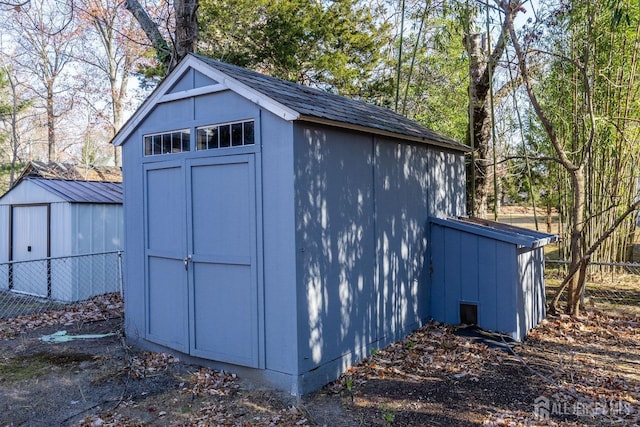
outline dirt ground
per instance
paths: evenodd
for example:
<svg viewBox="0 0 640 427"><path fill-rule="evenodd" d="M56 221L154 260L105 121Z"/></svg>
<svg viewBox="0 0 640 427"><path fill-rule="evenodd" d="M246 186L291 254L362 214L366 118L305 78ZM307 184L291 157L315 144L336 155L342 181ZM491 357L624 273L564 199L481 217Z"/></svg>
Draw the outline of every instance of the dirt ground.
<svg viewBox="0 0 640 427"><path fill-rule="evenodd" d="M549 318L521 344L511 343L496 335L431 323L387 348L373 351L371 356L347 372L339 380L300 400L257 386L231 374L188 365L167 354L143 352L127 346L122 336L121 301L102 300L50 314L20 318L0 324L0 426L276 426L391 426L556 425L637 425L640 414L640 319L605 316L594 309L581 319L562 317ZM43 342L40 337L65 329L69 335L116 333L107 337L77 340L57 344Z"/></svg>

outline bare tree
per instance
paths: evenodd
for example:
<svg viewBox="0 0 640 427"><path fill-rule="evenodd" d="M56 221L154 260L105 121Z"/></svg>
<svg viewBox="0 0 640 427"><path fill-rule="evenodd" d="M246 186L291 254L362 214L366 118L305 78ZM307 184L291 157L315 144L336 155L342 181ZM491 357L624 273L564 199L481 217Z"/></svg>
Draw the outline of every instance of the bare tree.
<svg viewBox="0 0 640 427"><path fill-rule="evenodd" d="M0 66L0 74L3 74L6 79L6 87L8 96L6 102L7 110L4 114L0 115L0 120L6 125L9 142L9 157L10 169L9 186L13 185L16 175L16 169L17 165L20 160L19 156L21 147L21 131L20 122L24 120L23 113L31 104L30 100L25 98L23 94L24 88L13 69L2 60Z"/></svg>
<svg viewBox="0 0 640 427"><path fill-rule="evenodd" d="M565 56L561 53L542 52L528 49L521 42L514 25L514 18L525 2L521 0L497 1L505 17L505 27L508 31L514 47L522 81L532 107L545 132L555 154L554 160L564 169L570 178L571 206L570 213L570 253L571 261L568 273L553 305L554 310L564 286L568 288L567 314L579 315L581 297L585 284L586 265L590 257L621 223L640 206L640 201L632 202L589 248L585 249L584 230L587 193L586 179L589 166L589 158L597 138L596 116L593 99L592 77L589 66L592 60L588 46L577 47L571 56ZM581 98L574 100L581 105L580 122L585 123L584 130L574 134L570 145L566 145L559 135L556 124L552 118L549 104L543 105L537 94L528 60L531 54L547 54L571 66L576 72L575 86L580 88ZM590 20L594 18L597 9L593 9L586 17L586 25L590 25Z"/></svg>
<svg viewBox="0 0 640 427"><path fill-rule="evenodd" d="M108 127L109 138L113 137L123 124L129 83L131 76L147 48L140 41L144 36L136 27L134 18L124 9L124 2L120 0L79 0L77 4L78 16L83 31L82 38L88 45L97 41L99 49L85 49L77 53L76 58L97 72L97 74L88 73L88 78L84 86L95 90L101 98L109 100L106 104L88 100L87 104ZM121 162L118 147L113 147L113 154L115 165L119 166ZM105 78L107 82L107 93L103 93Z"/></svg>
<svg viewBox="0 0 640 427"><path fill-rule="evenodd" d="M70 89L62 75L63 71L69 64L73 47L72 42L74 35L72 8L68 8L63 4L47 2L40 0L31 0L30 2L14 9L11 18L5 25L10 25L13 32L13 41L16 46L16 54L15 59L16 65L29 71L35 78L32 89L33 95L42 101L37 106L45 110L47 137L47 157L49 161L55 161L58 154L56 146L56 128L57 122L61 115L71 107L72 97L66 99L66 106L62 99L62 95Z"/></svg>

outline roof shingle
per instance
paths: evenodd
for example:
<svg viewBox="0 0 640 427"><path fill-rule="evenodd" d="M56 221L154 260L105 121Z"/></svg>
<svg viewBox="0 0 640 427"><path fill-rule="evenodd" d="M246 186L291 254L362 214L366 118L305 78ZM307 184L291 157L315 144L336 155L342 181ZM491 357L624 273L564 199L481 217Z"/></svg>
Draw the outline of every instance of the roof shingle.
<svg viewBox="0 0 640 427"><path fill-rule="evenodd" d="M299 119L319 119L356 126L393 134L402 135L427 142L432 142L459 150L468 151L469 147L452 139L448 138L412 120L393 111L361 101L341 96L317 89L276 78L243 68L214 60L200 55L192 54L205 63L250 88L283 105L296 111L303 117Z"/></svg>

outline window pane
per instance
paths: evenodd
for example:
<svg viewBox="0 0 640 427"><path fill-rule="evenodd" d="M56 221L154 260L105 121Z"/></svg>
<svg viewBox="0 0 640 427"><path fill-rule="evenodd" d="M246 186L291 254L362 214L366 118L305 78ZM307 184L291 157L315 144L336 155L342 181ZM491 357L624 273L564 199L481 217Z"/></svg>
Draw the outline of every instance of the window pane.
<svg viewBox="0 0 640 427"><path fill-rule="evenodd" d="M230 125L224 125L219 127L220 137L220 147L229 147L230 145L231 133L231 129Z"/></svg>
<svg viewBox="0 0 640 427"><path fill-rule="evenodd" d="M232 141L232 145L235 146L239 146L243 145L243 136L242 132L243 124L241 123L236 123L231 125Z"/></svg>
<svg viewBox="0 0 640 427"><path fill-rule="evenodd" d="M244 145L249 145L254 144L254 123L253 121L249 121L244 123Z"/></svg>
<svg viewBox="0 0 640 427"><path fill-rule="evenodd" d="M209 131L209 129L197 129L197 143L196 150L203 150L208 148L207 145L207 138Z"/></svg>
<svg viewBox="0 0 640 427"><path fill-rule="evenodd" d="M255 128L254 121L248 121L236 123L206 126L196 128L196 150L212 149L250 145L254 144L255 134L254 130Z"/></svg>
<svg viewBox="0 0 640 427"><path fill-rule="evenodd" d="M171 151L171 138L170 134L165 134L163 135L162 136L162 154L170 153Z"/></svg>
<svg viewBox="0 0 640 427"><path fill-rule="evenodd" d="M207 148L209 149L213 149L218 148L218 142L219 144L218 137L218 127L212 127L207 130L208 132L208 141Z"/></svg>
<svg viewBox="0 0 640 427"><path fill-rule="evenodd" d="M168 132L163 134L147 135L143 136L144 146L144 156L177 153L190 150L190 129L178 130L180 131Z"/></svg>
<svg viewBox="0 0 640 427"><path fill-rule="evenodd" d="M181 150L182 151L190 151L190 130L186 130L181 132L182 145Z"/></svg>
<svg viewBox="0 0 640 427"><path fill-rule="evenodd" d="M154 155L161 154L162 152L162 136L160 135L154 135L153 138L153 153Z"/></svg>
<svg viewBox="0 0 640 427"><path fill-rule="evenodd" d="M152 149L153 149L152 144L152 137L150 136L145 136L144 139L144 154L147 155L151 155L153 154Z"/></svg>
<svg viewBox="0 0 640 427"><path fill-rule="evenodd" d="M182 151L182 133L175 132L171 134L171 143L172 147L171 152L174 153L178 153Z"/></svg>

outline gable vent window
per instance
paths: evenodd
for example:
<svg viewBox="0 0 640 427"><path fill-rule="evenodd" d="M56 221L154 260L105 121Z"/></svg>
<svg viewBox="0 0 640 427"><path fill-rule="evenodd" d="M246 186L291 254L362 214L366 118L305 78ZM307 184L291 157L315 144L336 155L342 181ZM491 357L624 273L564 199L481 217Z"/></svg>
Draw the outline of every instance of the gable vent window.
<svg viewBox="0 0 640 427"><path fill-rule="evenodd" d="M144 152L145 156L175 153L190 151L190 130L188 129L181 130L165 133L153 134L144 136Z"/></svg>
<svg viewBox="0 0 640 427"><path fill-rule="evenodd" d="M197 128L197 150L202 150L215 149L239 146L254 145L254 120L247 121L223 124L201 127Z"/></svg>

